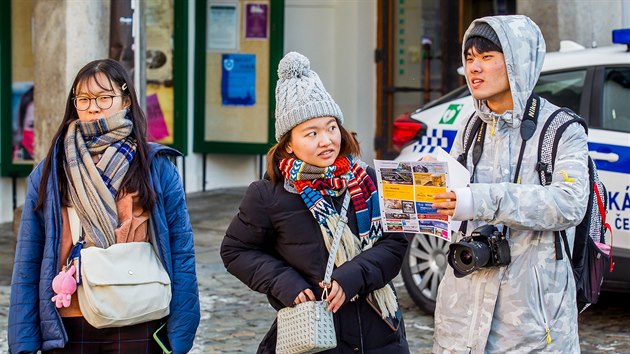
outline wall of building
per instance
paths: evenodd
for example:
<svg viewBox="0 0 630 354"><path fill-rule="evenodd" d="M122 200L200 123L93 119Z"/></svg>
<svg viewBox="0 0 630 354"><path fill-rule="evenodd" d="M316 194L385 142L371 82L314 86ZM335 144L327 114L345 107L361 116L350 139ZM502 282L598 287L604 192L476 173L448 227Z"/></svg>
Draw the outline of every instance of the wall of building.
<svg viewBox="0 0 630 354"><path fill-rule="evenodd" d="M548 51L558 51L561 40L570 40L578 43L586 47L605 46L612 44L611 35L612 29L622 28L623 18L623 11L630 11L630 1L626 0L563 0L553 1L517 0L517 13L527 15L538 24L545 38Z"/></svg>
<svg viewBox="0 0 630 354"><path fill-rule="evenodd" d="M344 126L350 130L357 132L361 144L363 160L371 164L374 157L374 135L376 124L376 68L374 60L374 49L376 45L376 0L285 0L285 33L284 46L285 52L294 51L300 52L310 59L312 69L318 73L326 88L340 106L344 116Z"/></svg>

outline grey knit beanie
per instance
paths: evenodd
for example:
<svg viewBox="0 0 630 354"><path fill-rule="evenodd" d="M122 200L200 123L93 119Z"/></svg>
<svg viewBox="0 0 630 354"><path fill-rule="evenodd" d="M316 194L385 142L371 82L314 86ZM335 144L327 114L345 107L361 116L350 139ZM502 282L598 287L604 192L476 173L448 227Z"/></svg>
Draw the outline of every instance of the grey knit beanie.
<svg viewBox="0 0 630 354"><path fill-rule="evenodd" d="M493 28L487 23L483 22L478 22L471 30L468 36L468 39L475 37L481 37L486 39L498 46L502 51L502 46L498 36Z"/></svg>
<svg viewBox="0 0 630 354"><path fill-rule="evenodd" d="M309 119L326 116L336 117L340 124L343 124L343 116L339 107L324 87L318 75L310 69L309 59L297 52L288 52L280 62L278 68L279 79L276 86L275 135L277 141L294 127Z"/></svg>

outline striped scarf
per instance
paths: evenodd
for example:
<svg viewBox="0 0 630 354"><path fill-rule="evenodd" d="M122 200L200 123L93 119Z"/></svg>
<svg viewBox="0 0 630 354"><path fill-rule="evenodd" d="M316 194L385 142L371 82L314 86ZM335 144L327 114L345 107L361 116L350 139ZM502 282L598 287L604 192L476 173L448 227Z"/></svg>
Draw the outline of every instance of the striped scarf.
<svg viewBox="0 0 630 354"><path fill-rule="evenodd" d="M354 236L346 223L341 239L335 261L337 267L371 247L383 236L377 190L372 180L367 173L351 155L345 157L338 157L332 165L324 168L311 165L301 160L291 158L280 160L279 168L284 178L292 184L320 226L326 247L329 251L334 237L334 231L339 219L336 209L323 198L327 195L334 197L340 196L347 190L350 194L353 206L356 214L359 233L358 237ZM400 314L396 298L390 284L372 293L383 318L393 321L399 320Z"/></svg>
<svg viewBox="0 0 630 354"><path fill-rule="evenodd" d="M106 248L116 243L115 230L118 225L118 218L116 204L116 198L123 179L136 153L136 140L129 137L133 127L132 121L126 117L126 109L105 118L87 122L78 120L70 124L64 140L65 157L64 162L64 168L68 184L68 190L71 204L76 210L84 230L87 245ZM102 155L97 164L93 162L92 155Z"/></svg>

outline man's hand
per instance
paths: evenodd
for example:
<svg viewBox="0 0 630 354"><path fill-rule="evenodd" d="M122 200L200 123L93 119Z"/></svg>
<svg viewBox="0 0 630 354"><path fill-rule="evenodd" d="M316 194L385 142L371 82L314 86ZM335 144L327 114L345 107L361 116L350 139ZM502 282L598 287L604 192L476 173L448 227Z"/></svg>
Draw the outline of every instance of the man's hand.
<svg viewBox="0 0 630 354"><path fill-rule="evenodd" d="M446 192L444 193L440 193L433 196L434 200L437 200L431 206L436 209L439 214L453 216L456 205L456 194L453 192Z"/></svg>

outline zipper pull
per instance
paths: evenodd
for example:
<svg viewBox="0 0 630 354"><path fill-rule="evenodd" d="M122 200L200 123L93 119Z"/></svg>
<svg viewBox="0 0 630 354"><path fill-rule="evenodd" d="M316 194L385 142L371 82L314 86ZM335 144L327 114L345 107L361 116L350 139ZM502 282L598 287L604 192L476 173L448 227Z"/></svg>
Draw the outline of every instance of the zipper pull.
<svg viewBox="0 0 630 354"><path fill-rule="evenodd" d="M550 333L550 330L547 324L545 322L546 338L547 345L551 344L552 340Z"/></svg>

